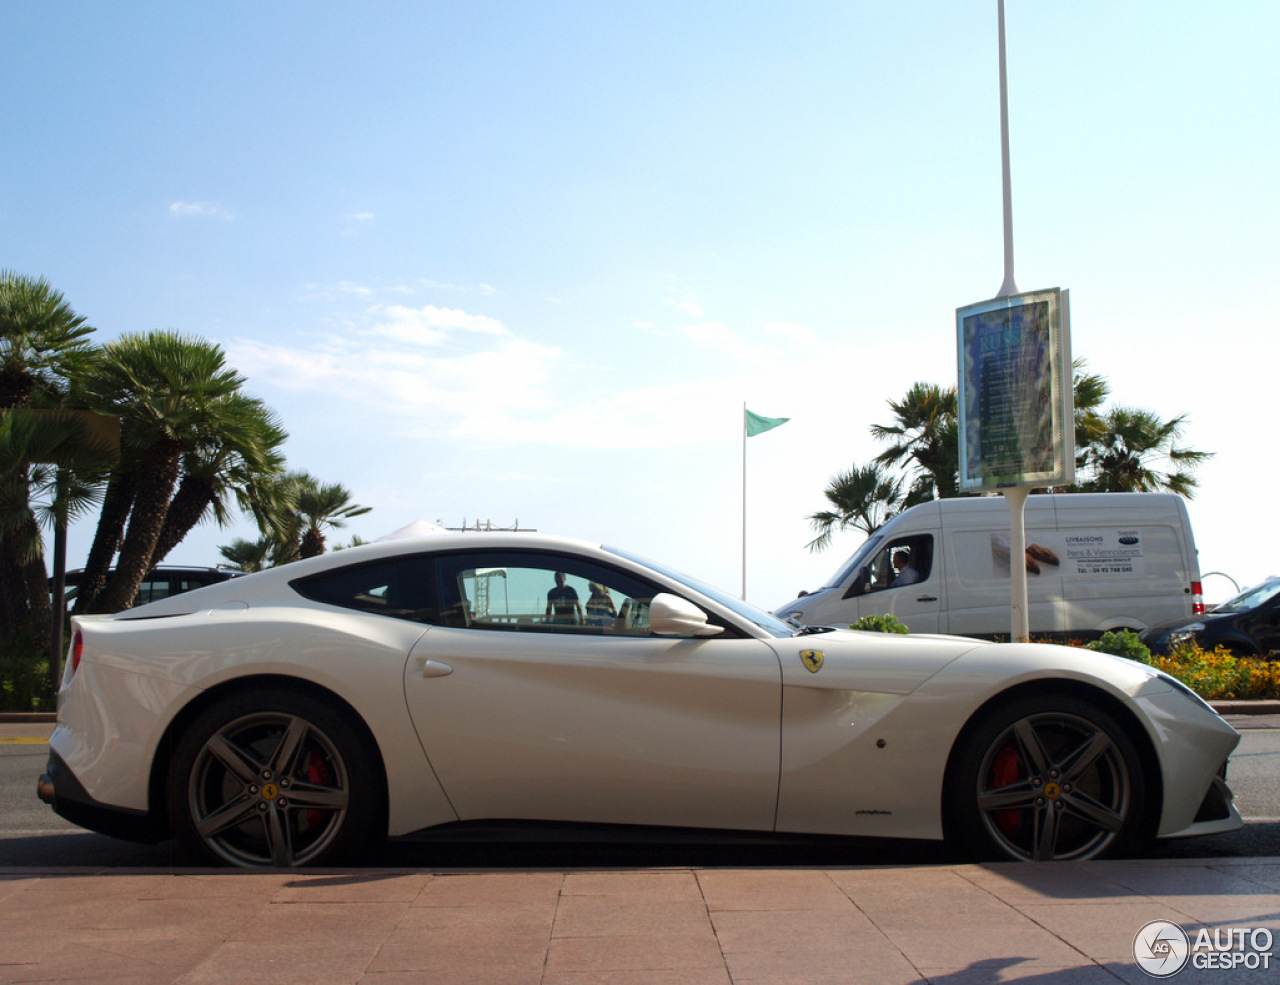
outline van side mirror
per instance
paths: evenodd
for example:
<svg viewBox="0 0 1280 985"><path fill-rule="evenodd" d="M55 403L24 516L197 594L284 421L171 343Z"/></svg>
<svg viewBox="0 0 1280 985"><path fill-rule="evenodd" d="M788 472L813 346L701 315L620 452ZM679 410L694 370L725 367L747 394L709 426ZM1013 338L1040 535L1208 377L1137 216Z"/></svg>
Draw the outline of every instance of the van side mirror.
<svg viewBox="0 0 1280 985"><path fill-rule="evenodd" d="M723 627L710 625L704 612L698 607L685 599L669 593L661 593L654 596L649 606L649 624L652 634L663 636L685 636L706 637L723 633Z"/></svg>

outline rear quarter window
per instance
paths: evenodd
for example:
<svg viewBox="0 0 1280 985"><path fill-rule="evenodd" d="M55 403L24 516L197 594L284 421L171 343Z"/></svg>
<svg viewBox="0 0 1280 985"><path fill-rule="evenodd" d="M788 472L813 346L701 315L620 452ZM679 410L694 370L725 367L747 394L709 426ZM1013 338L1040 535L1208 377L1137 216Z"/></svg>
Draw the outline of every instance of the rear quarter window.
<svg viewBox="0 0 1280 985"><path fill-rule="evenodd" d="M432 576L433 567L430 558L416 557L369 563L337 569L291 582L291 587L304 597L316 602L418 622L430 623L436 621L437 609Z"/></svg>

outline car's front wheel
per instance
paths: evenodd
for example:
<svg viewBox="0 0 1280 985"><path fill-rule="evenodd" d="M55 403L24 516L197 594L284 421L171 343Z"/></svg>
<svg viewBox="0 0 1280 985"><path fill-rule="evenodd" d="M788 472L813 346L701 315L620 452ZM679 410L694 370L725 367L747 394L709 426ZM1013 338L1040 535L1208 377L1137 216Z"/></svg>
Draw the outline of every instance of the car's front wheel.
<svg viewBox="0 0 1280 985"><path fill-rule="evenodd" d="M969 852L982 858L1001 857L1022 860L1090 859L1121 851L1140 837L1145 807L1145 779L1141 759L1123 727L1107 712L1091 702L1072 696L1036 695L999 707L969 736L957 759L948 789L952 833Z"/></svg>
<svg viewBox="0 0 1280 985"><path fill-rule="evenodd" d="M342 714L320 699L285 689L270 688L228 696L201 713L184 732L175 749L169 785L170 809L175 835L188 851L207 860L243 867L290 867L347 862L379 841L377 774L367 742Z"/></svg>

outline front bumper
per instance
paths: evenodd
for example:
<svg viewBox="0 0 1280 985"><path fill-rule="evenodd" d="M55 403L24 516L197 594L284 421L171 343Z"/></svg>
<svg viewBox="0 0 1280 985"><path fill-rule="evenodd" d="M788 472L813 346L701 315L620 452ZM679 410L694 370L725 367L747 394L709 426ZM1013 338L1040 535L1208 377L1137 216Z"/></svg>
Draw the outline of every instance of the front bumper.
<svg viewBox="0 0 1280 985"><path fill-rule="evenodd" d="M1225 780L1225 764L1214 779L1192 823L1181 830L1164 835L1165 838L1183 838L1223 833L1236 830L1244 825L1244 821L1234 804L1233 795Z"/></svg>
<svg viewBox="0 0 1280 985"><path fill-rule="evenodd" d="M99 833L125 840L152 845L168 837L168 833L149 812L111 806L96 801L89 795L73 772L56 752L51 751L46 770L37 780L37 796L44 802L51 805L57 814L74 824Z"/></svg>

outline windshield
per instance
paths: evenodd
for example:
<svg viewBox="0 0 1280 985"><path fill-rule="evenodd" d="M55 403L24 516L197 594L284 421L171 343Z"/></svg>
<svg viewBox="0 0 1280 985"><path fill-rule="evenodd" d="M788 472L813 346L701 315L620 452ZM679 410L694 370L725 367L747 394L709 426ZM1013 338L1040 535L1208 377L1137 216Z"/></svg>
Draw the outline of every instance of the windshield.
<svg viewBox="0 0 1280 985"><path fill-rule="evenodd" d="M777 638L786 638L796 635L795 628L740 599L728 595L720 590L658 563L623 550L606 546L604 550L650 569L710 599L752 623L765 632Z"/></svg>
<svg viewBox="0 0 1280 985"><path fill-rule="evenodd" d="M1218 612L1238 612L1258 607L1270 600L1280 592L1280 578L1268 580L1243 592L1235 597L1217 606L1213 611Z"/></svg>
<svg viewBox="0 0 1280 985"><path fill-rule="evenodd" d="M883 535L877 534L866 541L852 557L842 565L827 583L821 587L825 588L833 588L843 585L855 571L865 563L883 540Z"/></svg>

